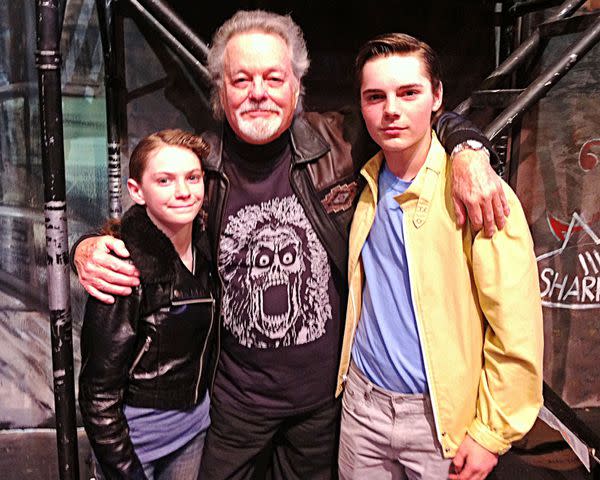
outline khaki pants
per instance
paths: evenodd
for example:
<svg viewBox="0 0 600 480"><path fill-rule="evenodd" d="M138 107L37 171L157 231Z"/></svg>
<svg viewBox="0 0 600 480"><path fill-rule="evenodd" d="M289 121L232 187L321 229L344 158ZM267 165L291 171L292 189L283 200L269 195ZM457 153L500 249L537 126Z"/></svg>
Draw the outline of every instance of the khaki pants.
<svg viewBox="0 0 600 480"><path fill-rule="evenodd" d="M435 434L435 428L431 404L428 395L397 394L374 385L352 363L349 373L342 403L342 412L339 457L339 472L341 480L423 479L428 480L447 479L451 460L443 458L441 446Z"/></svg>

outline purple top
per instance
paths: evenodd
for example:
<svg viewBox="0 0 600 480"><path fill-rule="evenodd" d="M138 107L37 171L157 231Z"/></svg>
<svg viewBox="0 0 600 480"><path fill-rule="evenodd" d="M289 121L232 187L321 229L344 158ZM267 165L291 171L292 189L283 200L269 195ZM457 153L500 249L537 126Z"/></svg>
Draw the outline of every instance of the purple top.
<svg viewBox="0 0 600 480"><path fill-rule="evenodd" d="M124 411L130 430L130 436L136 453L142 464L148 463L171 453L183 446L200 433L207 430L210 424L209 410L210 400L207 391L202 401L189 410L162 410L124 405Z"/></svg>

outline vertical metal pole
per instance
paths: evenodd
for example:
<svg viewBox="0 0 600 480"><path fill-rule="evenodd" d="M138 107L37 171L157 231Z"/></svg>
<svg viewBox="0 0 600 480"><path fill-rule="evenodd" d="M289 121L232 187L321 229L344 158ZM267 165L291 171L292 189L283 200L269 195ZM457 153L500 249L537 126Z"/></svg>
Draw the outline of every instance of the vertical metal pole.
<svg viewBox="0 0 600 480"><path fill-rule="evenodd" d="M59 47L60 41L60 32L58 0L38 0L36 5L37 29L37 40L36 63L38 71L39 97L45 206L48 299L50 314L51 339L59 472L61 480L79 479L74 384L72 329L70 300L69 264L66 210L65 170L63 142L60 68L61 60Z"/></svg>
<svg viewBox="0 0 600 480"><path fill-rule="evenodd" d="M23 130L25 138L25 145L26 165L27 171L31 171L32 153L32 148L31 141L32 143L31 128L31 119L30 102L29 97L26 90L23 94Z"/></svg>
<svg viewBox="0 0 600 480"><path fill-rule="evenodd" d="M495 56L495 69L500 65L502 38L503 16L503 1L496 1L494 7L494 16L495 20L494 24Z"/></svg>
<svg viewBox="0 0 600 480"><path fill-rule="evenodd" d="M108 186L109 218L119 218L122 214L121 191L121 144L119 122L119 91L121 87L121 74L117 68L115 14L115 0L96 0L104 58L107 123L108 178Z"/></svg>

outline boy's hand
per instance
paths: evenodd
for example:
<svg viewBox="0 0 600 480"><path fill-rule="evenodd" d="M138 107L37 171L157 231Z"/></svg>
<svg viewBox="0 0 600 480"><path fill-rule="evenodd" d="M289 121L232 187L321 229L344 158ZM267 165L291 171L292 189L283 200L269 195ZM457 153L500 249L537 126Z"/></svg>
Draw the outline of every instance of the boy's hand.
<svg viewBox="0 0 600 480"><path fill-rule="evenodd" d="M85 239L77 246L74 257L74 261L80 282L86 291L92 296L105 303L111 304L115 301L113 295L131 295L131 287L139 285L139 273L135 266L115 256L125 258L129 257L129 253L122 241L110 236L100 236Z"/></svg>
<svg viewBox="0 0 600 480"><path fill-rule="evenodd" d="M502 229L505 224L505 218L510 212L500 179L489 165L489 157L484 152L466 149L452 156L452 197L459 226L463 226L467 219L467 213L474 231L479 231L483 226L486 237L492 237L495 232L495 228Z"/></svg>
<svg viewBox="0 0 600 480"><path fill-rule="evenodd" d="M449 480L484 480L497 464L498 460L498 455L489 451L479 444L468 435L466 435L453 460L450 469Z"/></svg>

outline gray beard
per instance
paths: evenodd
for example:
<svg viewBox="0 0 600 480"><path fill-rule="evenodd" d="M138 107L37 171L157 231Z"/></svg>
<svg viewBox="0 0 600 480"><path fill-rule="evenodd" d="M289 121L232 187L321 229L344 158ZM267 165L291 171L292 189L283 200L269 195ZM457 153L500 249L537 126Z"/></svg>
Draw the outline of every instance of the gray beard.
<svg viewBox="0 0 600 480"><path fill-rule="evenodd" d="M275 134L281 125L281 118L271 119L256 119L249 121L242 119L238 117L238 127L243 134L255 141L259 141L272 140Z"/></svg>

